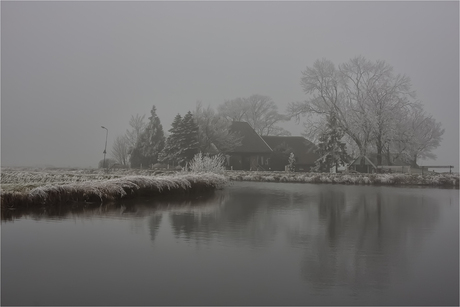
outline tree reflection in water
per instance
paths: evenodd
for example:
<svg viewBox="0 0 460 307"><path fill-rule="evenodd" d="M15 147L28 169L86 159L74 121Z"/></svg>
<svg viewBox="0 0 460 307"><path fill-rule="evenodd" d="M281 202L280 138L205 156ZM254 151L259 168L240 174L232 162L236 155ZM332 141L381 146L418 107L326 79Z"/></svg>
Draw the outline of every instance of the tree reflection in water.
<svg viewBox="0 0 460 307"><path fill-rule="evenodd" d="M346 194L340 191L323 191L319 198L318 207L321 232L306 242L301 239L293 242L303 246L304 254L301 266L302 275L306 281L314 287L323 289L335 285L346 285L356 290L363 288L376 288L389 286L392 279L392 274L399 274L405 271L409 260L407 255L420 248L426 234L420 234L420 230L432 228L439 215L439 208L432 199L423 195L401 195L385 193L377 189L376 193L362 194L358 196ZM304 233L296 234L297 238L308 237L308 229Z"/></svg>
<svg viewBox="0 0 460 307"><path fill-rule="evenodd" d="M187 240L208 241L213 238L226 240L232 242L231 244L248 244L252 246L259 246L264 244L269 238L274 236L276 232L276 224L269 220L275 217L270 215L267 207L270 195L262 195L256 191L243 191L242 193L234 194L224 191L219 191L219 210L215 210L207 213L199 212L174 212L170 213L171 226L176 237L177 238L183 237ZM256 214L263 210L265 215Z"/></svg>
<svg viewBox="0 0 460 307"><path fill-rule="evenodd" d="M158 232L162 219L162 214L156 214L149 217L148 226L149 226L150 238L153 242L154 241Z"/></svg>
<svg viewBox="0 0 460 307"><path fill-rule="evenodd" d="M171 227L176 238L197 243L215 239L235 245L241 244L256 247L266 247L273 243L276 236L280 233L287 238L293 248L303 250L300 272L304 280L319 290L338 285L345 285L357 291L363 288L378 288L390 286L394 274L403 275L408 266L409 256L421 248L424 238L439 218L439 208L435 200L424 193L404 193L396 188L380 187L343 187L313 186L295 185L292 190L272 189L268 194L266 189L252 188L247 185L236 193L229 191L219 191L219 208L210 212L196 211L175 211L169 213Z"/></svg>
<svg viewBox="0 0 460 307"><path fill-rule="evenodd" d="M411 189L405 188L301 184L251 183L244 182L206 195L189 199L139 199L99 206L62 206L18 212L2 215L3 222L26 216L36 219L63 218L85 218L104 217L130 219L138 226L148 226L151 241L155 242L160 231L170 231L176 240L197 244L207 242L235 247L248 247L265 251L281 248L284 254L299 254L300 261L298 266L301 278L315 291L321 291L330 287L344 286L354 291L387 287L395 280L395 276L406 276L407 265L421 248L424 240L438 221L440 213L439 200L430 194L438 190ZM162 222L166 227L160 229Z"/></svg>

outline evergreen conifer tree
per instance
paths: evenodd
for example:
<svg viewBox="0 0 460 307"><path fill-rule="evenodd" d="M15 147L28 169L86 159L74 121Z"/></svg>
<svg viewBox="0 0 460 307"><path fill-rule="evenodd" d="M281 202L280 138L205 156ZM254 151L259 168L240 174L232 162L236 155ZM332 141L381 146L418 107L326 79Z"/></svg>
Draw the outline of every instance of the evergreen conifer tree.
<svg viewBox="0 0 460 307"><path fill-rule="evenodd" d="M163 128L159 119L156 113L156 107L153 105L147 126L140 136L133 150L130 163L132 167L140 167L147 168L158 162L158 157L159 153L163 150L165 143L165 138Z"/></svg>
<svg viewBox="0 0 460 307"><path fill-rule="evenodd" d="M337 120L336 116L334 112L331 112L327 118L326 130L320 135L317 153L321 156L316 162L316 166L312 169L315 171L324 172L329 172L332 167L335 166L337 171L337 165L343 165L349 161L349 157L346 151L346 144L341 141L345 133L337 124Z"/></svg>
<svg viewBox="0 0 460 307"><path fill-rule="evenodd" d="M139 168L142 164L142 157L140 153L140 149L137 147L137 143L136 141L135 147L132 148L129 159L131 167L135 168Z"/></svg>
<svg viewBox="0 0 460 307"><path fill-rule="evenodd" d="M193 116L193 114L189 111L184 117L181 122L179 130L180 137L179 140L181 150L179 154L179 163L184 164L190 161L199 151L199 143L198 132L199 128Z"/></svg>
<svg viewBox="0 0 460 307"><path fill-rule="evenodd" d="M174 164L178 162L178 158L181 151L181 142L180 144L182 118L180 114L177 114L173 121L171 129L168 130L170 133L166 141L165 147L161 153L159 158L161 162Z"/></svg>

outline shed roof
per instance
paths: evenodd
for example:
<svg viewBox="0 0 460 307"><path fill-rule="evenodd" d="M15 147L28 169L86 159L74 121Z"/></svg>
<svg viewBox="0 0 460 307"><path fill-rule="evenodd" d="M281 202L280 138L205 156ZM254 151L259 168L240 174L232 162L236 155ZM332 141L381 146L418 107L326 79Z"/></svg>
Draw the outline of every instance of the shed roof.
<svg viewBox="0 0 460 307"><path fill-rule="evenodd" d="M232 150L230 153L271 153L272 149L255 131L247 122L233 121L230 129L231 131L239 133L242 137L241 145Z"/></svg>

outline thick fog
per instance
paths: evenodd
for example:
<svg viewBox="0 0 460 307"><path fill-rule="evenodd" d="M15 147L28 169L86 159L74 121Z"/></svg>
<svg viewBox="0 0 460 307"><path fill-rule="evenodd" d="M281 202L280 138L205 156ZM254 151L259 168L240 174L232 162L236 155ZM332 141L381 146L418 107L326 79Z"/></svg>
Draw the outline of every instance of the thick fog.
<svg viewBox="0 0 460 307"><path fill-rule="evenodd" d="M425 110L443 123L445 130L442 143L434 152L438 157L436 161L425 160L420 164L455 165L458 172L459 156L459 5L457 1L445 2L195 2L1 2L1 166L96 167L103 154L106 132L101 126L108 127L108 158L116 136L124 134L131 116L137 114L149 116L152 105L156 106L158 115L165 131L169 129L175 115L193 111L198 100L215 108L226 100L258 94L270 96L284 114L288 103L306 99L300 84L301 71L318 59L326 58L338 65L360 54L370 61L383 60L392 65L396 73L409 75L418 99L423 102ZM303 125L292 121L282 125L294 135L301 135Z"/></svg>

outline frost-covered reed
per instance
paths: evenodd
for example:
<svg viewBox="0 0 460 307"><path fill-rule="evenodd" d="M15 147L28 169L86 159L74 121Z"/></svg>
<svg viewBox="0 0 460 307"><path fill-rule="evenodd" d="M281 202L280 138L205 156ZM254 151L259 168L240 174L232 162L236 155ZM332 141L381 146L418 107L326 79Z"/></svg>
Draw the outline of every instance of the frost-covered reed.
<svg viewBox="0 0 460 307"><path fill-rule="evenodd" d="M264 172L234 171L229 171L226 176L231 180L240 181L284 182L317 183L350 184L383 185L418 185L433 186L454 187L459 188L459 174L431 174L427 175L413 174L357 174L353 173L345 174L317 173Z"/></svg>
<svg viewBox="0 0 460 307"><path fill-rule="evenodd" d="M13 190L5 191L2 187L1 200L1 204L2 210L14 208L26 208L30 206L60 204L68 202L92 202L101 203L141 195L186 194L219 188L226 184L227 180L225 176L211 173L183 173L179 174L166 176L127 176L105 180L88 180L81 182L74 182L62 184L46 184L24 191Z"/></svg>

